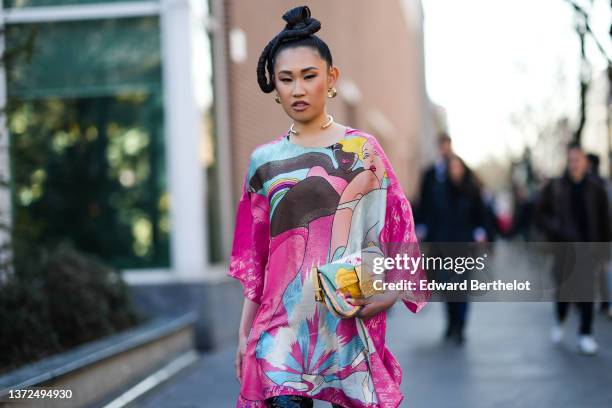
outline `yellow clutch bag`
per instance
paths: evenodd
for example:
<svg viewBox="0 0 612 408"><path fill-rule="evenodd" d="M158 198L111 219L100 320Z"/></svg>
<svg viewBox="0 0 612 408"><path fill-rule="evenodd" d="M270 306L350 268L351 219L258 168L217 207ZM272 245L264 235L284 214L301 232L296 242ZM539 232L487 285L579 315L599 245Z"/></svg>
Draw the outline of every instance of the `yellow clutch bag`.
<svg viewBox="0 0 612 408"><path fill-rule="evenodd" d="M350 318L355 316L361 308L361 306L352 305L345 300L344 296L348 296L354 298L366 298L380 292L373 288L373 281L368 273L364 273L361 265L354 265L350 263L341 262L339 263L331 263L321 266L313 266L311 273L313 281L315 300L325 304L330 311L336 316L342 318Z"/></svg>

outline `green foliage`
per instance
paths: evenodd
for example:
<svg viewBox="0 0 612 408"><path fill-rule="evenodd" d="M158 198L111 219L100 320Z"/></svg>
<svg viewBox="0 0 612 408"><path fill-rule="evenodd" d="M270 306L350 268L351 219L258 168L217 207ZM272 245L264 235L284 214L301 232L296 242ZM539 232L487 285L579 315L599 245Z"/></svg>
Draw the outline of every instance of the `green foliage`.
<svg viewBox="0 0 612 408"><path fill-rule="evenodd" d="M142 317L135 312L130 304L127 287L117 272L107 267L94 257L82 254L67 245L60 245L51 250L34 250L31 245L26 244L21 247L15 245L15 273L10 275L0 288L0 336L0 371L4 371L92 340L121 331L141 321Z"/></svg>

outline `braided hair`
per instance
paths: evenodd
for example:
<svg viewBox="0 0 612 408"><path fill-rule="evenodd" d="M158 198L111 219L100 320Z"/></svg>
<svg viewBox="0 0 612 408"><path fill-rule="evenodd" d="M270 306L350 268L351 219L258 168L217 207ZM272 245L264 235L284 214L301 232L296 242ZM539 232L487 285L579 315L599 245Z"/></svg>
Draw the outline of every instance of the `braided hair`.
<svg viewBox="0 0 612 408"><path fill-rule="evenodd" d="M332 66L332 60L331 53L326 43L314 34L321 29L321 23L316 19L310 17L310 10L308 6L301 6L293 8L285 13L282 18L286 21L285 28L274 37L266 46L260 56L257 67L257 77L259 86L264 93L270 93L275 89L274 78L274 68L277 55L282 49L304 46L312 48L318 51L319 55L327 62L328 67ZM266 69L270 80L266 76Z"/></svg>

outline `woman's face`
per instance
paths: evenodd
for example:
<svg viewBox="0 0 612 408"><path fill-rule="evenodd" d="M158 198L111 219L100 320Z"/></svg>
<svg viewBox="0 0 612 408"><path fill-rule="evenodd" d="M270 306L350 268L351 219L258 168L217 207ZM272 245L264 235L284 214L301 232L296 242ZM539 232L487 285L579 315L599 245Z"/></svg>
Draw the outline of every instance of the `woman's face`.
<svg viewBox="0 0 612 408"><path fill-rule="evenodd" d="M285 48L277 55L275 65L275 86L285 112L296 122L308 122L317 118L324 112L328 89L335 85L339 73L336 67L327 68L326 61L321 58L317 51L309 47Z"/></svg>
<svg viewBox="0 0 612 408"><path fill-rule="evenodd" d="M451 181L456 184L460 183L463 179L465 173L465 169L460 159L456 157L452 157L449 161L449 173Z"/></svg>

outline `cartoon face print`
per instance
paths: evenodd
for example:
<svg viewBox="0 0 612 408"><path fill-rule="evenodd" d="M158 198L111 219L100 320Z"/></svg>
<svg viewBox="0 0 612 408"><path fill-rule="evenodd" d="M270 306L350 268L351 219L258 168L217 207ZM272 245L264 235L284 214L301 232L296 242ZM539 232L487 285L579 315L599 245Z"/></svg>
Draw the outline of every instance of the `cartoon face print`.
<svg viewBox="0 0 612 408"><path fill-rule="evenodd" d="M339 166L339 168L347 172L351 170L356 163L358 159L358 155L353 152L348 152L343 150L343 145L339 143L336 143L333 148L333 152Z"/></svg>
<svg viewBox="0 0 612 408"><path fill-rule="evenodd" d="M363 164L365 169L374 172L376 176L379 180L382 180L385 170L384 164L379 154L379 153L369 140L364 143L362 151L363 159Z"/></svg>

